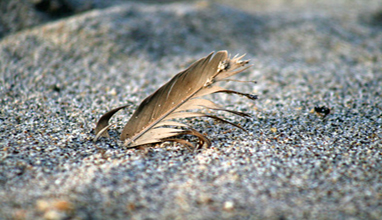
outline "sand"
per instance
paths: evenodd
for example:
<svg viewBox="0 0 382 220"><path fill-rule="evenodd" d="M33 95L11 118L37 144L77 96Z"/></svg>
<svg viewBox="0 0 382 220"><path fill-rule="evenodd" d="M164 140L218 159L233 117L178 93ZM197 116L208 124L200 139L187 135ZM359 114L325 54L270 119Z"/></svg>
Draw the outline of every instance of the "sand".
<svg viewBox="0 0 382 220"><path fill-rule="evenodd" d="M115 1L108 5L84 0L80 6L69 0L70 11L38 10L30 3L1 15L0 62L0 219L381 219L382 213L382 5L378 0L365 2L358 1L288 1L275 0L271 1L240 1L236 4L229 1L165 2L161 4ZM248 133L231 126L207 119L187 120L195 129L208 135L213 145L192 152L180 144L164 143L141 149L126 149L117 138L124 125L140 102L176 74L201 57L218 50L228 50L232 55L246 53L254 67L234 78L241 80L256 80L258 84L230 82L224 87L258 95L259 99L255 101L233 95L215 95L209 98L230 109L244 111L253 116L249 119L223 113L219 115L246 128ZM116 125L111 128L111 138L93 142L95 122L106 111L125 104L132 104L112 120Z"/></svg>

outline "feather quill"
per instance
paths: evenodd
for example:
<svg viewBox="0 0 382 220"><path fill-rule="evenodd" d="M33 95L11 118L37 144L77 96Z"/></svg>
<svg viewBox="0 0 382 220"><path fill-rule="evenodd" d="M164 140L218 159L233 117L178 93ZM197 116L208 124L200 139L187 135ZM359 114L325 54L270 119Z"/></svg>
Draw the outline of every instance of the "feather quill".
<svg viewBox="0 0 382 220"><path fill-rule="evenodd" d="M209 100L200 97L214 93L224 93L241 95L251 99L256 99L257 97L253 95L225 89L221 87L214 85L216 82L230 80L226 78L238 74L251 66L244 67L250 60L241 60L244 55L230 59L226 51L220 51L214 54L213 52L193 63L190 67L174 76L171 80L161 87L155 92L145 99L140 104L124 127L120 137L126 147L136 147L142 145L156 143L166 141L174 141L189 146L193 146L188 141L174 137L186 134L196 136L199 140L199 145L205 144L210 145L211 143L209 139L199 132L180 122L173 121L173 119L199 117L207 117L233 125L243 130L246 130L240 126L213 115L209 115L201 112L189 111L190 110L210 109L211 110L223 110L244 117L249 117L246 113L225 109L221 107ZM110 126L109 121L112 116L120 110L126 108L126 105L114 109L104 114L98 121L95 130L96 136L94 142L100 137L109 137L107 130Z"/></svg>

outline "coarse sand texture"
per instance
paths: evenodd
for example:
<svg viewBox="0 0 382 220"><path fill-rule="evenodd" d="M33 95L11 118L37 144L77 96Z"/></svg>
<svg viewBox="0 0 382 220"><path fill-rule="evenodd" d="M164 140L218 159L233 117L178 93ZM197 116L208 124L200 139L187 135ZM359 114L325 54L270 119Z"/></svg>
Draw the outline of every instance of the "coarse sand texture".
<svg viewBox="0 0 382 220"><path fill-rule="evenodd" d="M10 0L0 2L0 219L251 219L381 219L382 213L382 3L378 0L363 1L349 0L330 1L242 0L233 2L224 0L206 1L136 1L56 0L40 1ZM212 51L228 50L232 55L245 54L253 67L231 78L243 81L257 81L257 83L223 82L225 88L259 96L257 100L249 100L236 95L222 94L210 94L207 98L228 109L248 113L250 119L219 111L219 116L244 128L247 133L233 126L210 119L182 119L177 122L187 123L211 140L211 146L194 151L181 144L166 142L143 148L126 149L119 137L124 125L143 99L154 92L176 74ZM93 142L96 121L106 112L121 105L129 105L113 117L109 137ZM195 138L186 135L185 140L195 142Z"/></svg>

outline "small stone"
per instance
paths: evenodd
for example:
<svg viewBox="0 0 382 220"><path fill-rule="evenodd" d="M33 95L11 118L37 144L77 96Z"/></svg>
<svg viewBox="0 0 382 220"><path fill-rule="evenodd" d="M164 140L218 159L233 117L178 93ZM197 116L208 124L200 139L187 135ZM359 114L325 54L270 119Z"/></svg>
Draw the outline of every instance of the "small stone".
<svg viewBox="0 0 382 220"><path fill-rule="evenodd" d="M54 201L52 205L54 208L60 211L68 212L69 211L73 209L73 205L69 202L65 200L56 200L58 201Z"/></svg>
<svg viewBox="0 0 382 220"><path fill-rule="evenodd" d="M44 219L49 220L59 220L64 219L64 216L66 216L62 213L56 210L50 210L46 212L43 216Z"/></svg>
<svg viewBox="0 0 382 220"><path fill-rule="evenodd" d="M36 205L37 210L42 211L40 212L44 212L48 210L51 206L49 202L45 200L37 200Z"/></svg>
<svg viewBox="0 0 382 220"><path fill-rule="evenodd" d="M224 204L223 210L224 209L226 211L233 211L234 209L234 202L230 201L226 201Z"/></svg>

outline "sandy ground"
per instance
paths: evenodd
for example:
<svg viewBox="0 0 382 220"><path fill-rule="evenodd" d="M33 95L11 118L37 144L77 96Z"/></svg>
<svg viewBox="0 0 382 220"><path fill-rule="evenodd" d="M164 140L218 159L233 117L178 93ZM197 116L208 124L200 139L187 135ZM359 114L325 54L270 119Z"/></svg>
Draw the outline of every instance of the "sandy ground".
<svg viewBox="0 0 382 220"><path fill-rule="evenodd" d="M55 1L48 6L35 3L13 0L1 2L0 29L0 212L0 219L382 219L382 3L378 1L309 1L252 1L174 2L166 1L161 4L113 1L109 4L92 1ZM214 51L227 50L234 55L244 53L254 66L236 78L242 80L256 80L258 84L230 82L225 87L259 95L259 99L255 101L232 95L215 95L210 98L230 109L244 111L252 115L250 120L227 114L220 115L244 126L248 133L212 120L189 120L195 129L208 135L213 145L193 153L183 146L171 143L158 144L144 149L125 149L117 139L124 125L140 101L194 61ZM95 143L93 130L97 119L108 110L131 102L131 107L117 115L110 139L102 139ZM330 114L316 114L315 109L329 109Z"/></svg>

